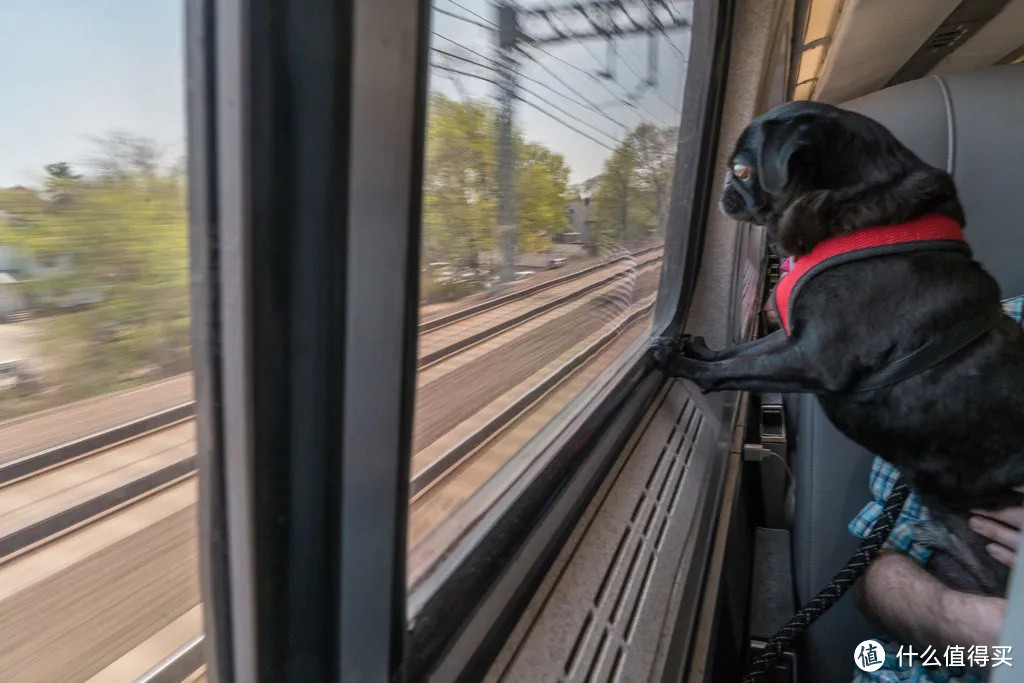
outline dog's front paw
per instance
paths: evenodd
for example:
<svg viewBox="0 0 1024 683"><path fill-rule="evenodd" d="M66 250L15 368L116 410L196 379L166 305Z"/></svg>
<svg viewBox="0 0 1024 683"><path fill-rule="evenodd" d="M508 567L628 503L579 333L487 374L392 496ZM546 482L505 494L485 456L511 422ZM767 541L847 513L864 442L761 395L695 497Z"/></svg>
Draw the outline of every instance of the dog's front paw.
<svg viewBox="0 0 1024 683"><path fill-rule="evenodd" d="M688 335L683 338L681 345L681 353L688 357L700 360L713 360L716 356L716 352L707 347L705 340L702 336L696 336Z"/></svg>
<svg viewBox="0 0 1024 683"><path fill-rule="evenodd" d="M671 377L681 377L695 380L701 373L702 366L706 365L703 361L690 357L684 353L683 344L674 338L666 337L660 337L651 341L649 349L658 368Z"/></svg>
<svg viewBox="0 0 1024 683"><path fill-rule="evenodd" d="M648 349L657 366L663 370L667 370L674 359L680 355L681 349L679 341L672 337L663 336L653 339L649 344Z"/></svg>

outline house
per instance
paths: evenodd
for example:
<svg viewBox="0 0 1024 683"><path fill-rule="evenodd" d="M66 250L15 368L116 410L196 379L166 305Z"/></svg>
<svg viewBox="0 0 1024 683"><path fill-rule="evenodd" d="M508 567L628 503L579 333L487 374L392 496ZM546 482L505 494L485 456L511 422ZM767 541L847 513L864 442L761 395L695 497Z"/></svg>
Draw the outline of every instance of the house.
<svg viewBox="0 0 1024 683"><path fill-rule="evenodd" d="M584 243L588 242L592 234L592 230L594 222L591 216L592 210L591 201L589 196L585 196L568 202L568 210L570 223L572 232L580 234Z"/></svg>

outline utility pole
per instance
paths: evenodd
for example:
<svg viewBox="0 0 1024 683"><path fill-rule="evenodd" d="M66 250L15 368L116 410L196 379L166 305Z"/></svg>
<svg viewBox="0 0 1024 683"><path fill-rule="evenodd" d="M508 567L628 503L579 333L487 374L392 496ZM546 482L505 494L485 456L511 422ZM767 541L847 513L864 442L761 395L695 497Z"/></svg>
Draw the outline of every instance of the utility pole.
<svg viewBox="0 0 1024 683"><path fill-rule="evenodd" d="M512 3L502 2L498 7L499 43L497 72L499 85L498 106L498 220L502 259L500 278L502 282L511 282L514 277L514 262L517 238L516 173L516 153L513 134L513 113L517 87L515 54L518 35L517 18L517 8Z"/></svg>
<svg viewBox="0 0 1024 683"><path fill-rule="evenodd" d="M607 64L599 76L614 81L618 54L616 40L630 35L647 34L649 42L647 75L640 87L656 87L658 80L656 32L667 37L667 30L690 27L690 22L674 12L671 0L563 0L564 4L535 6L528 9L519 8L516 0L498 0L498 49L495 61L498 87L498 170L498 233L502 256L500 280L507 283L514 278L514 262L517 244L518 222L516 199L516 152L514 138L514 105L519 96L517 92L518 53L521 43L530 46L560 43L572 40L603 39L607 45ZM623 235L628 217L628 197L623 203ZM519 27L520 19L534 25L524 32ZM637 14L645 16L641 21L636 18Z"/></svg>

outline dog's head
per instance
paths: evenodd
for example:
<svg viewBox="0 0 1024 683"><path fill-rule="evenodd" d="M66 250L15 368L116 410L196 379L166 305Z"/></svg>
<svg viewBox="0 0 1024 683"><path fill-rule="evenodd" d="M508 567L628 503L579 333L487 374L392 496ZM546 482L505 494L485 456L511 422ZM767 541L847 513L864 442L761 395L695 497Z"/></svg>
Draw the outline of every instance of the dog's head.
<svg viewBox="0 0 1024 683"><path fill-rule="evenodd" d="M931 212L947 214L963 224L963 215L951 177L944 172L927 165L895 138L885 127L868 117L821 103L804 101L782 104L751 122L740 136L730 161L720 208L731 217L769 227L769 234L786 253L799 256L810 251L821 239L872 225L897 224Z"/></svg>

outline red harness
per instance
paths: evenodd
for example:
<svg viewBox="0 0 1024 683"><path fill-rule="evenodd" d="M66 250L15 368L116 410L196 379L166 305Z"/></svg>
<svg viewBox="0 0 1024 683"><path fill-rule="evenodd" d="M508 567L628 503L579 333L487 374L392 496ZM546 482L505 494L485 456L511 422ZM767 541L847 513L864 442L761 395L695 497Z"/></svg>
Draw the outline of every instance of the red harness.
<svg viewBox="0 0 1024 683"><path fill-rule="evenodd" d="M829 238L819 243L806 255L794 260L791 270L780 278L774 293L774 303L781 324L787 335L791 334L790 319L797 297L803 286L817 275L834 266L871 257L926 250L956 250L970 254L961 226L951 218L938 214L924 216L902 224L864 228L849 234Z"/></svg>

